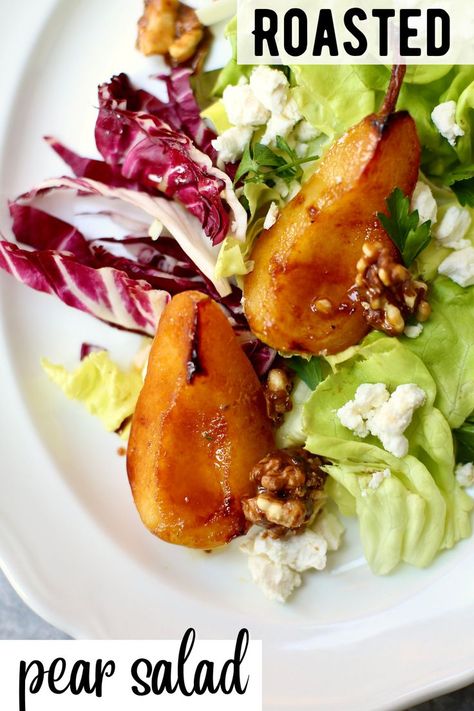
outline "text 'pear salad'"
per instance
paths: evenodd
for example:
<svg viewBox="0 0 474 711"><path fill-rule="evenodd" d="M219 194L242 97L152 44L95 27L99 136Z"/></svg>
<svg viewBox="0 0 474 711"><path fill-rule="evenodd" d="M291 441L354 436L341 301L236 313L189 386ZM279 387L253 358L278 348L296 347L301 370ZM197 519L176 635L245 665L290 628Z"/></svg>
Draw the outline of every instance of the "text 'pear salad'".
<svg viewBox="0 0 474 711"><path fill-rule="evenodd" d="M288 66L238 66L236 59L236 20L229 18L226 33L234 55L220 71L204 71L215 25L233 5L220 0L196 12L176 0L147 0L139 26L138 48L145 54L163 54L170 69L158 79L167 90L166 102L135 86L124 73L100 86L95 139L101 158L82 158L53 137L46 140L69 167L72 176L49 179L9 204L15 241L0 242L0 266L17 279L111 325L147 337L128 372L118 368L106 350L84 344L79 365L73 373L44 359L43 369L68 397L81 401L107 428L128 440L127 471L134 500L146 528L165 541L208 551L241 536L252 577L268 597L284 602L301 583L304 571L325 569L328 552L338 549L344 529L339 516L357 516L365 556L374 574L387 574L402 562L424 568L441 551L470 536L474 463L474 66ZM122 228L123 236L90 237L44 210L52 193L59 200L76 191L82 209L99 195L106 215Z"/></svg>

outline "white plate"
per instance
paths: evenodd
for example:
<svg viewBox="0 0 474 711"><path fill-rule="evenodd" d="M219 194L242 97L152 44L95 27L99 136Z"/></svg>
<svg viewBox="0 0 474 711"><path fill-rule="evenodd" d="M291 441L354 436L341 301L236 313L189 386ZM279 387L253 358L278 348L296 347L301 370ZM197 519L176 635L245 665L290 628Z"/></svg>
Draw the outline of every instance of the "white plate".
<svg viewBox="0 0 474 711"><path fill-rule="evenodd" d="M246 625L254 638L264 639L264 709L294 711L303 709L364 710L402 707L472 681L474 674L474 540L467 541L438 559L426 572L403 568L385 579L373 577L362 560L355 527L349 529L343 549L332 558L328 571L311 576L287 607L268 603L251 583L244 558L235 547L209 556L164 544L147 533L139 521L131 499L123 460L117 455L118 439L102 432L98 424L48 382L39 365L40 356L73 365L83 340L101 343L123 360L133 352L138 339L104 326L42 294L32 293L1 273L1 451L0 556L7 575L28 604L49 621L78 638L180 638L187 626L196 626L200 638L231 638ZM62 164L40 140L43 134L54 134L79 151L92 154L97 84L122 70L141 80L160 66L156 60L146 60L133 50L136 23L142 0L29 0L15 4L0 0L2 66L10 69L2 75L0 194L2 199L1 221L3 232L10 234L5 201L42 178L63 172Z"/></svg>

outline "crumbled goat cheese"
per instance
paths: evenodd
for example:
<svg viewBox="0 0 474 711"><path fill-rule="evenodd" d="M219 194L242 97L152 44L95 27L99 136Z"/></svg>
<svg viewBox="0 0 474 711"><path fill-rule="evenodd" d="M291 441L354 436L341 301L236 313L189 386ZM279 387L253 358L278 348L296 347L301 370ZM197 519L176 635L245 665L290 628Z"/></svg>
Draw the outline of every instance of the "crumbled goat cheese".
<svg viewBox="0 0 474 711"><path fill-rule="evenodd" d="M438 268L439 273L448 277L462 287L466 287L474 285L474 247L470 246L463 249L452 252L449 256L445 258Z"/></svg>
<svg viewBox="0 0 474 711"><path fill-rule="evenodd" d="M289 134L292 130L296 122L292 117L287 116L284 114L272 114L267 124L265 132L260 140L263 145L270 145L275 146L277 137L287 138Z"/></svg>
<svg viewBox="0 0 474 711"><path fill-rule="evenodd" d="M291 569L287 566L282 566L274 563L271 559L266 556L260 555L249 555L248 564L251 575L253 580L261 589L268 599L280 602L285 602L295 589L301 585L302 581L301 575Z"/></svg>
<svg viewBox="0 0 474 711"><path fill-rule="evenodd" d="M456 122L456 101L447 101L436 106L431 113L431 118L434 124L441 135L448 140L451 146L455 146L458 137L464 136L464 131Z"/></svg>
<svg viewBox="0 0 474 711"><path fill-rule="evenodd" d="M337 416L343 426L352 430L358 437L365 438L369 433L367 421L382 404L389 400L390 395L385 385L381 383L376 384L363 384L359 386L355 394L354 400L349 401L337 411Z"/></svg>
<svg viewBox="0 0 474 711"><path fill-rule="evenodd" d="M228 129L211 142L213 146L219 154L219 158L223 163L234 162L241 158L245 148L251 140L252 132L252 128L245 126L235 126Z"/></svg>
<svg viewBox="0 0 474 711"><path fill-rule="evenodd" d="M385 470L379 471L374 472L367 486L369 489L376 490L385 479L390 477L391 473L390 469L386 468Z"/></svg>
<svg viewBox="0 0 474 711"><path fill-rule="evenodd" d="M406 384L398 386L390 396L384 384L362 384L357 390L354 400L350 401L337 411L338 418L343 425L354 432L358 436L364 438L370 433L379 439L386 450L397 457L404 457L408 451L408 439L402 434L411 423L414 411L424 403L426 399L424 391L414 384Z"/></svg>
<svg viewBox="0 0 474 711"><path fill-rule="evenodd" d="M408 337L413 339L419 337L423 331L423 324L419 323L418 323L414 325L409 325L405 327L404 331L404 335Z"/></svg>
<svg viewBox="0 0 474 711"><path fill-rule="evenodd" d="M383 481L391 476L391 472L388 468L382 471L377 471L372 474L371 478L365 486L361 483L362 488L361 495L362 497L367 498L369 494L369 491L374 491L379 488Z"/></svg>
<svg viewBox="0 0 474 711"><path fill-rule="evenodd" d="M223 93L223 102L229 122L235 126L258 126L265 125L268 121L270 117L270 113L257 98L248 84L241 84L237 85L230 85L226 87Z"/></svg>
<svg viewBox="0 0 474 711"><path fill-rule="evenodd" d="M327 551L337 550L344 529L337 517L324 511L320 514L313 525L305 529L303 533L278 539L270 538L263 530L252 529L240 549L249 556L248 563L252 578L268 598L284 602L302 582L301 574L310 570L322 570L326 567Z"/></svg>
<svg viewBox="0 0 474 711"><path fill-rule="evenodd" d="M276 222L279 214L279 210L278 206L276 202L272 202L264 220L263 228L266 230L270 229Z"/></svg>
<svg viewBox="0 0 474 711"><path fill-rule="evenodd" d="M471 216L467 209L454 205L449 207L434 231L435 238L444 246L454 249L462 249L471 245L470 241L462 238L464 238L471 224Z"/></svg>
<svg viewBox="0 0 474 711"><path fill-rule="evenodd" d="M312 569L321 570L326 566L327 545L326 540L307 527L303 533L282 538L275 539L260 533L254 539L253 553L257 555L266 555L272 562L281 566L287 566L299 573Z"/></svg>
<svg viewBox="0 0 474 711"><path fill-rule="evenodd" d="M474 463L467 463L465 464L459 464L456 468L455 473L456 479L460 486L467 488L473 486L474 486Z"/></svg>
<svg viewBox="0 0 474 711"><path fill-rule="evenodd" d="M321 135L321 132L313 127L307 120L304 119L297 124L295 131L295 137L297 141L304 143L308 143L316 138Z"/></svg>
<svg viewBox="0 0 474 711"><path fill-rule="evenodd" d="M212 142L219 154L220 163L237 161L241 156L254 130L260 126L265 126L265 130L260 140L261 144L275 146L277 137L280 136L288 140L294 149L298 157L306 157L308 149L307 143L318 136L320 132L314 129L308 121L304 120L296 102L291 93L288 81L281 71L262 65L252 71L249 82L243 76L237 85L228 85L223 92L223 102L227 117L232 127ZM287 189L285 196L281 193L284 198L289 194Z"/></svg>
<svg viewBox="0 0 474 711"><path fill-rule="evenodd" d="M397 457L404 457L408 451L408 440L403 434L412 421L414 411L425 403L426 397L424 391L414 384L405 384L397 387L388 401L381 406L370 419L369 428L371 434L379 438L385 449Z"/></svg>
<svg viewBox="0 0 474 711"><path fill-rule="evenodd" d="M414 190L411 202L411 210L413 211L417 210L419 214L419 219L420 225L430 219L432 225L435 224L437 217L437 204L434 198L431 190L429 186L418 180Z"/></svg>
<svg viewBox="0 0 474 711"><path fill-rule="evenodd" d="M289 84L287 79L282 71L264 65L260 65L253 70L250 79L250 86L254 94L269 112L278 114L282 113L288 100Z"/></svg>

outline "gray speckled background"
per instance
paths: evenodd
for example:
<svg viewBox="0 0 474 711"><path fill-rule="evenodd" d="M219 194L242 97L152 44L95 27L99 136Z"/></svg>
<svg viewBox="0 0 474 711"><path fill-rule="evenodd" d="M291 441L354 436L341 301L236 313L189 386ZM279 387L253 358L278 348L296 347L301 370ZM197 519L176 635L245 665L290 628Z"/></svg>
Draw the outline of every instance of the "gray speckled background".
<svg viewBox="0 0 474 711"><path fill-rule="evenodd" d="M64 633L48 624L29 609L18 596L0 571L0 639L6 640L11 639L70 639ZM430 701L412 708L410 711L474 711L474 684L466 688Z"/></svg>

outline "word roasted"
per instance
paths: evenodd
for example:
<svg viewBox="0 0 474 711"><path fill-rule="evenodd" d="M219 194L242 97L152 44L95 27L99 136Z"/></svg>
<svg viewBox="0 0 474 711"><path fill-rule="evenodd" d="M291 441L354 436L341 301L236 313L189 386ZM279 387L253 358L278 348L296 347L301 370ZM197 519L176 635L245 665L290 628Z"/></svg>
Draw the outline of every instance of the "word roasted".
<svg viewBox="0 0 474 711"><path fill-rule="evenodd" d="M394 63L417 64L444 64L466 62L466 50L470 61L474 58L474 46L472 42L474 11L462 0L356 0L271 0L238 0L237 31L237 60L239 64L352 64Z"/></svg>
<svg viewBox="0 0 474 711"><path fill-rule="evenodd" d="M319 58L324 51L334 58L339 57L341 40L337 36L345 35L348 39L341 42L345 52L352 57L360 57L366 53L369 45L365 28L370 20L365 10L357 6L344 11L342 27L335 24L332 9L324 8L317 11L314 33L310 36L307 11L296 7L288 10L281 17L273 9L255 9L255 55L262 56L265 42L271 57L278 57L282 53L276 39L280 21L283 28L283 50L292 57L298 57L306 53L310 47L312 56ZM422 32L412 25L413 19L422 17L422 10L418 8L398 10L398 45L396 49L401 57L418 57L423 53L420 44L416 45L414 39L418 37L418 41L426 41L426 51L429 56L444 56L450 48L450 17L444 9L426 9ZM389 57L390 24L396 16L396 10L388 8L380 8L371 10L371 20L377 24L378 55L385 57ZM439 25L440 32L436 33Z"/></svg>

